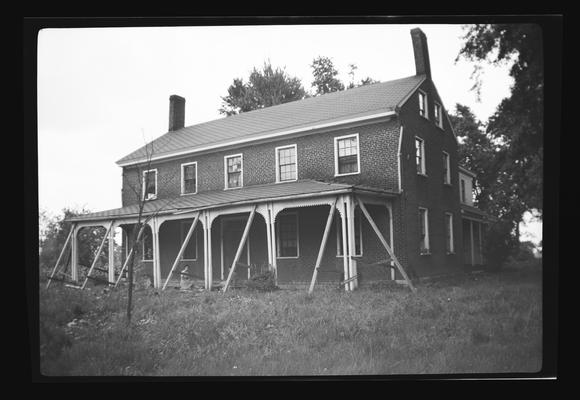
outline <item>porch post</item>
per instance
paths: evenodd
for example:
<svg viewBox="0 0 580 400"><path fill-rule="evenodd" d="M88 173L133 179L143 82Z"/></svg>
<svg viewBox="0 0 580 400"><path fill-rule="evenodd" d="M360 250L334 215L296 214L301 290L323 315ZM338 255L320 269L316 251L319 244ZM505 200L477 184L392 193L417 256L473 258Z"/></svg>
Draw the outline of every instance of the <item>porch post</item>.
<svg viewBox="0 0 580 400"><path fill-rule="evenodd" d="M392 204L391 202L387 202L387 210L389 214L389 218L390 246L394 254L394 241L393 214L393 209ZM391 279L395 281L395 272L394 268L391 268ZM392 260L390 263L392 267L394 266L394 262Z"/></svg>
<svg viewBox="0 0 580 400"><path fill-rule="evenodd" d="M353 199L351 195L346 195L347 225L348 258L349 272L349 277L355 277L357 273L356 259L353 258L356 254L355 232L354 213L354 203ZM348 284L351 291L357 288L357 280L356 278Z"/></svg>
<svg viewBox="0 0 580 400"><path fill-rule="evenodd" d="M155 288L159 288L161 285L160 256L159 233L159 226L157 217L153 217L152 224L152 231L153 253L153 283Z"/></svg>
<svg viewBox="0 0 580 400"><path fill-rule="evenodd" d="M473 220L469 220L470 224L470 233L471 253L471 262L472 268L475 264L474 241L473 224Z"/></svg>
<svg viewBox="0 0 580 400"><path fill-rule="evenodd" d="M347 237L347 226L346 228L347 220L347 214L346 216L347 210L345 204L345 198L341 197L340 203L341 217L342 242L342 251L344 274L344 282L350 278L349 269L349 262L347 254L348 250ZM345 291L349 291L349 284L345 284Z"/></svg>
<svg viewBox="0 0 580 400"><path fill-rule="evenodd" d="M205 288L210 291L212 287L213 270L212 265L212 243L211 224L211 216L209 212L205 210L204 215L204 225L203 223L204 231L204 268Z"/></svg>
<svg viewBox="0 0 580 400"><path fill-rule="evenodd" d="M266 205L266 214L264 219L265 219L266 228L267 242L268 260L269 268L273 265L272 258L272 239L271 235L270 214L270 210L269 205Z"/></svg>
<svg viewBox="0 0 580 400"><path fill-rule="evenodd" d="M78 283L78 233L79 229L76 225L73 229L73 233L71 239L71 278L73 281Z"/></svg>
<svg viewBox="0 0 580 400"><path fill-rule="evenodd" d="M275 281L276 286L278 282L277 277L277 244L275 218L274 211L271 203L268 209L271 238L270 240L271 248L272 266L274 271Z"/></svg>
<svg viewBox="0 0 580 400"><path fill-rule="evenodd" d="M113 222L110 229L109 234L108 260L109 267L108 268L108 282L111 283L115 282L115 268L114 263L115 259L114 254L114 245L115 227L115 223Z"/></svg>

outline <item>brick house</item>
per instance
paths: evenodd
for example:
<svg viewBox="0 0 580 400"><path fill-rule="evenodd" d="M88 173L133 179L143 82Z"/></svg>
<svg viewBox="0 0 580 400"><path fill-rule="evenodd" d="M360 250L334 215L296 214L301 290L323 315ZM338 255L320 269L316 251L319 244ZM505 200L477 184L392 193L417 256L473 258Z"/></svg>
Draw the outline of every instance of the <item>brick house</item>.
<svg viewBox="0 0 580 400"><path fill-rule="evenodd" d="M390 280L409 283L416 278L458 272L467 265L483 264L481 253L485 214L473 207L471 192L473 173L458 165L457 140L431 76L426 36L420 29L412 29L411 34L417 74L401 79L368 85L262 109L186 127L184 123L185 98L170 96L168 132L118 161L123 171L122 207L72 218L73 228L70 236L73 280L78 280L77 249L78 230L88 226L106 226L111 238L114 226L123 228L123 262L127 257L127 239L135 224L139 196L146 197L145 214L148 219L137 259L156 287L162 287L185 270L209 289L219 282L247 279L262 268L274 271L278 284L310 284L316 268L316 283L342 283L348 291L363 283ZM112 255L109 259L108 283L118 280ZM114 241L109 239L109 254L113 254Z"/></svg>

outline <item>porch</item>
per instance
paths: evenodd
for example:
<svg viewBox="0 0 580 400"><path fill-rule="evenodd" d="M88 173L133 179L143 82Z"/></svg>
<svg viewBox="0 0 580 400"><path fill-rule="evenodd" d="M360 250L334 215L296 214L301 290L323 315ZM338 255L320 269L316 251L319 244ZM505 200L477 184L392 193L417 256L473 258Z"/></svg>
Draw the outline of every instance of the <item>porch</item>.
<svg viewBox="0 0 580 400"><path fill-rule="evenodd" d="M146 203L142 219L145 224L138 236L142 242L135 260L141 263L143 274L151 276L154 287L164 289L178 284L182 278L202 285L207 290L218 287L225 291L229 287L267 270L272 271L277 285L305 285L311 291L315 284L343 285L346 291L355 289L362 280L373 282L403 278L412 289L412 284L393 252L393 203L396 193L344 184L326 183L308 180L282 184L253 186L227 191L204 192L175 199L152 200ZM79 229L89 226L105 226L107 231L101 247L108 238L109 250L107 273L108 284L115 285L122 279L131 246L127 241L138 221L134 206L74 217L70 238L72 280L78 282L77 250ZM121 263L115 265L113 232L116 227L123 230Z"/></svg>

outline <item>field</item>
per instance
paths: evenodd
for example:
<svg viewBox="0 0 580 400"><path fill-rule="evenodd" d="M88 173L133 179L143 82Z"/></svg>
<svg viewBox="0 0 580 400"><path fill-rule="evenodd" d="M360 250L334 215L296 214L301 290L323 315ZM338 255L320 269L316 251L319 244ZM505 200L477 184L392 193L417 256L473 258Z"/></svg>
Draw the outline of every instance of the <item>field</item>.
<svg viewBox="0 0 580 400"><path fill-rule="evenodd" d="M128 327L125 317L126 289L104 293L102 288L81 291L56 285L47 290L41 284L39 309L41 373L48 376L74 375L78 376L267 376L433 374L465 373L536 372L542 368L542 296L541 271L535 270L468 275L417 284L417 295L400 286L368 287L349 293L332 288L317 287L311 297L303 290L279 290L272 292L261 292L239 289L226 292L186 292L173 289L162 292L151 289L140 289L135 292L134 318Z"/></svg>

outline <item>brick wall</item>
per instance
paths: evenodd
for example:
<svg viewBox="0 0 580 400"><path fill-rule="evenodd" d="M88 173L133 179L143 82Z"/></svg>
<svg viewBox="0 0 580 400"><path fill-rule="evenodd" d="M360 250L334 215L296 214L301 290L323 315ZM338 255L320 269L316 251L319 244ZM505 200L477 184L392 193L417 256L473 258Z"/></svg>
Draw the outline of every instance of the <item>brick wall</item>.
<svg viewBox="0 0 580 400"><path fill-rule="evenodd" d="M244 186L272 183L276 181L275 168L275 147L291 144L297 144L298 166L298 178L365 185L386 189L396 190L398 186L397 165L397 151L399 132L399 123L395 120L289 139L237 148L229 150L165 161L152 163L150 167L158 169L158 199L180 196L181 164L196 161L198 170L198 192L210 190L219 190L224 188L224 156L243 153L243 178ZM334 178L334 137L345 135L359 133L360 160L361 174ZM134 204L138 198L131 187L139 187L137 168L125 167L123 171L123 206Z"/></svg>

